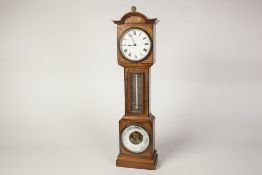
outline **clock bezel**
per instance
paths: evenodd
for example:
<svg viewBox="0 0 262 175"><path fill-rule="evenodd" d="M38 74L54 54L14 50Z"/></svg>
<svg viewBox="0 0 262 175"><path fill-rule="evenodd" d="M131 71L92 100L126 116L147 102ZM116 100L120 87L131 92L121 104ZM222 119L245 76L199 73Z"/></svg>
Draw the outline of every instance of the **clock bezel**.
<svg viewBox="0 0 262 175"><path fill-rule="evenodd" d="M122 32L119 38L117 43L118 47L118 49L123 58L131 62L136 63L141 62L148 58L149 56L152 52L153 48L153 44L154 44L151 36L148 31L147 31L144 29L140 27L132 27L128 28ZM122 53L122 49L120 48L120 44L121 40L123 37L127 32L128 31L133 29L138 29L143 31L144 32L145 32L149 39L151 43L151 45L149 51L145 57L141 59L136 61L132 60L131 60L128 58Z"/></svg>
<svg viewBox="0 0 262 175"><path fill-rule="evenodd" d="M125 150L133 154L141 154L147 151L150 147L151 143L151 138L152 140L150 133L146 128L139 124L133 123L131 124L130 124L123 128L121 132L120 138L120 142ZM125 147L125 144L124 146L122 139L124 130L125 131L128 127L132 127L130 126L136 126L142 128L147 134L149 138L148 146L147 147L144 151L140 152L134 152Z"/></svg>

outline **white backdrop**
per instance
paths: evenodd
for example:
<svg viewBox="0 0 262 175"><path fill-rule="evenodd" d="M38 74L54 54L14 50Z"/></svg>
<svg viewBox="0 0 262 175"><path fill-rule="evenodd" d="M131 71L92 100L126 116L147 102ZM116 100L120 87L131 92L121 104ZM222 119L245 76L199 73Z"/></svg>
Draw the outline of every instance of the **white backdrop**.
<svg viewBox="0 0 262 175"><path fill-rule="evenodd" d="M23 0L0 0L0 175L83 174L167 174L204 175L261 174L262 148L262 24L262 1L258 0L169 0L153 1L145 0L135 1L109 0L105 1L97 0ZM116 54L116 27L111 20L120 18L129 11L132 5L136 5L138 10L151 18L157 17L161 22L157 25L156 54L156 63L152 68L151 98L152 112L156 117L156 145L159 155L159 165L156 171L129 169L115 167L115 162L118 152L118 121L124 113L124 92L123 69L117 65Z"/></svg>

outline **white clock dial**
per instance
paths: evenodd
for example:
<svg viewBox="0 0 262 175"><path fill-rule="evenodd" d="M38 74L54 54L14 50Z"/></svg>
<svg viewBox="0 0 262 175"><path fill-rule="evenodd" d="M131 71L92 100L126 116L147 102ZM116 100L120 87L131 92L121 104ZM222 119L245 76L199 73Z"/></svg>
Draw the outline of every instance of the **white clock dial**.
<svg viewBox="0 0 262 175"><path fill-rule="evenodd" d="M120 39L119 45L120 49L121 52L124 57L131 61L139 61L145 58L149 53L151 49L151 45L152 45L150 37L144 30L137 28L133 28L129 29L123 33Z"/></svg>
<svg viewBox="0 0 262 175"><path fill-rule="evenodd" d="M128 127L122 132L122 134L121 138L123 146L128 150L134 153L140 153L144 151L148 148L150 140L149 137L148 132L147 134L146 130L139 126L133 125L132 125Z"/></svg>

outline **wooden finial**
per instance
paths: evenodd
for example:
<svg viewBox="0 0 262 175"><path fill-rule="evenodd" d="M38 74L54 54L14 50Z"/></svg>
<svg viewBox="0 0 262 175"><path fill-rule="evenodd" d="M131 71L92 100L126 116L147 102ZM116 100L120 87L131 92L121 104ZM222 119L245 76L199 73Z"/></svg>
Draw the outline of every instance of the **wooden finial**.
<svg viewBox="0 0 262 175"><path fill-rule="evenodd" d="M131 9L132 12L136 12L136 7L134 6L132 6Z"/></svg>

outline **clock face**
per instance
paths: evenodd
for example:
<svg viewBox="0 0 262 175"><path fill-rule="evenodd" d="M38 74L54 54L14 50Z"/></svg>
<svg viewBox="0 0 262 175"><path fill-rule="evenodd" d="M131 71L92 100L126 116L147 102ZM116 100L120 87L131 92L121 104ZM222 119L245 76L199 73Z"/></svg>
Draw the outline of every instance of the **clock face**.
<svg viewBox="0 0 262 175"><path fill-rule="evenodd" d="M150 140L149 137L148 132L147 134L146 130L139 126L133 125L132 125L128 127L122 132L122 136L121 137L123 146L128 150L133 153L140 153L144 151L148 148Z"/></svg>
<svg viewBox="0 0 262 175"><path fill-rule="evenodd" d="M121 37L120 40L119 44L120 50L123 56L127 59L131 61L139 61L143 59L150 53L152 44L150 36L143 30L138 28L131 28L124 32Z"/></svg>

